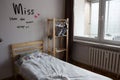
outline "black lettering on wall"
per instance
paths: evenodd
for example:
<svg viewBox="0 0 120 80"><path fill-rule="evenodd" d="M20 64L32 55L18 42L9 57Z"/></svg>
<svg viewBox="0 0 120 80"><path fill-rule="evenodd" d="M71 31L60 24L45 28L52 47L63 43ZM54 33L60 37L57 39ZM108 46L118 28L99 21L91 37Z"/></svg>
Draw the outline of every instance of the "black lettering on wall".
<svg viewBox="0 0 120 80"><path fill-rule="evenodd" d="M17 28L25 28L25 26L17 26Z"/></svg>
<svg viewBox="0 0 120 80"><path fill-rule="evenodd" d="M20 18L21 21L25 21L25 18Z"/></svg>
<svg viewBox="0 0 120 80"><path fill-rule="evenodd" d="M35 14L34 13L34 9L31 10L31 15Z"/></svg>
<svg viewBox="0 0 120 80"><path fill-rule="evenodd" d="M28 15L30 15L30 9L27 10Z"/></svg>
<svg viewBox="0 0 120 80"><path fill-rule="evenodd" d="M26 8L24 8L24 14L26 14Z"/></svg>
<svg viewBox="0 0 120 80"><path fill-rule="evenodd" d="M22 14L23 16L23 8L21 3L17 4L19 5L13 3L13 7L15 15L18 14Z"/></svg>
<svg viewBox="0 0 120 80"><path fill-rule="evenodd" d="M11 17L8 18L11 20L17 20L17 18Z"/></svg>
<svg viewBox="0 0 120 80"><path fill-rule="evenodd" d="M17 26L17 28L20 28L18 29L23 28L21 29L29 28L29 26L23 26L25 25L21 26Z"/></svg>
<svg viewBox="0 0 120 80"><path fill-rule="evenodd" d="M28 9L23 7L21 3L17 4L13 3L13 7L15 15L19 14L24 15L33 15L34 13L34 9Z"/></svg>
<svg viewBox="0 0 120 80"><path fill-rule="evenodd" d="M26 23L33 23L33 21L26 21Z"/></svg>

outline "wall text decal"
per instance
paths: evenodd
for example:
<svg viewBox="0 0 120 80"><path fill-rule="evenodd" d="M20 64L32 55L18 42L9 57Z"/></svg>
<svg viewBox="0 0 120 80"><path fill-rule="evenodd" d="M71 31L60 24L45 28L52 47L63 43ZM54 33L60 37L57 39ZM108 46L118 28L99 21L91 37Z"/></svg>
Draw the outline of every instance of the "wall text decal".
<svg viewBox="0 0 120 80"><path fill-rule="evenodd" d="M26 21L26 23L33 23L33 21Z"/></svg>
<svg viewBox="0 0 120 80"><path fill-rule="evenodd" d="M11 20L17 20L17 18L11 17L8 18Z"/></svg>
<svg viewBox="0 0 120 80"><path fill-rule="evenodd" d="M23 28L21 29L29 28L29 26L17 26L17 28Z"/></svg>
<svg viewBox="0 0 120 80"><path fill-rule="evenodd" d="M40 13L35 13L35 10L30 8L24 7L25 6L21 3L17 3L13 2L12 5L12 9L14 9L10 11L13 11L13 15L15 16L9 17L10 22L11 21L16 21L18 22L14 24L20 23L20 25L17 25L16 29L17 28L18 28L21 29L19 28L24 29L29 28L29 27L33 22L34 24L34 19L35 21L38 17L39 19ZM20 15L20 16L19 17L19 15Z"/></svg>
<svg viewBox="0 0 120 80"><path fill-rule="evenodd" d="M24 15L33 15L34 13L34 9L30 9L24 8L22 4L21 3L17 4L13 3L13 7L15 15L19 14Z"/></svg>
<svg viewBox="0 0 120 80"><path fill-rule="evenodd" d="M21 21L25 21L25 18L20 18Z"/></svg>

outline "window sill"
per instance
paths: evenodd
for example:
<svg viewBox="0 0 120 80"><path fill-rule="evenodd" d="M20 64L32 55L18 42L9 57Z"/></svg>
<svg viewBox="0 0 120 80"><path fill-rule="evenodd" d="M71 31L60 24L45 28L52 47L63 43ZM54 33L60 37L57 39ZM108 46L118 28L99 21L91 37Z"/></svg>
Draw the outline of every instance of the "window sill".
<svg viewBox="0 0 120 80"><path fill-rule="evenodd" d="M73 42L75 42L80 43L84 45L93 46L104 47L111 48L120 49L120 46L116 45L114 45L103 43L93 42L91 41L79 40L74 39Z"/></svg>

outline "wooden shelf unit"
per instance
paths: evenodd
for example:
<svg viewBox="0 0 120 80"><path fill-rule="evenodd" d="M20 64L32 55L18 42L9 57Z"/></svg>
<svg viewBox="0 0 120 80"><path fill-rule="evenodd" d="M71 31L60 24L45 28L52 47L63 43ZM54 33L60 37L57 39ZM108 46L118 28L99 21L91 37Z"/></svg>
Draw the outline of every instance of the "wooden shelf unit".
<svg viewBox="0 0 120 80"><path fill-rule="evenodd" d="M48 26L47 24L48 34L48 42L47 40L48 44L48 52L52 54L52 55L56 57L56 54L59 53L63 53L64 51L65 55L65 60L68 61L68 41L69 39L68 38L69 34L68 36L69 28L69 19L68 18L66 19L58 19L52 18L54 19L48 19L47 22ZM63 28L65 28L65 33L60 35L56 33L60 31L56 30L58 29L56 28L61 29L62 32ZM60 25L62 26L57 26ZM51 45L53 46L50 46Z"/></svg>

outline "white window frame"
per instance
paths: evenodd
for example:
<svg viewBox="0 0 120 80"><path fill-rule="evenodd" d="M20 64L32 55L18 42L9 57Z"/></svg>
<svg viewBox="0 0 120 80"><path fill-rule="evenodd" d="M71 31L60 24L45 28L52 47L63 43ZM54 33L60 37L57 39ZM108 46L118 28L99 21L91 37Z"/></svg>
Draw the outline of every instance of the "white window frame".
<svg viewBox="0 0 120 80"><path fill-rule="evenodd" d="M104 31L105 27L104 25L105 23L105 10L106 4L105 4L107 0L99 0L99 14L98 27L98 37L97 38L85 37L81 36L77 37L79 36L74 36L74 41L77 40L81 40L86 41L93 42L97 43L96 42L98 43L105 44L115 45L120 46L120 41L118 41L108 40L104 39L104 33L105 29Z"/></svg>

